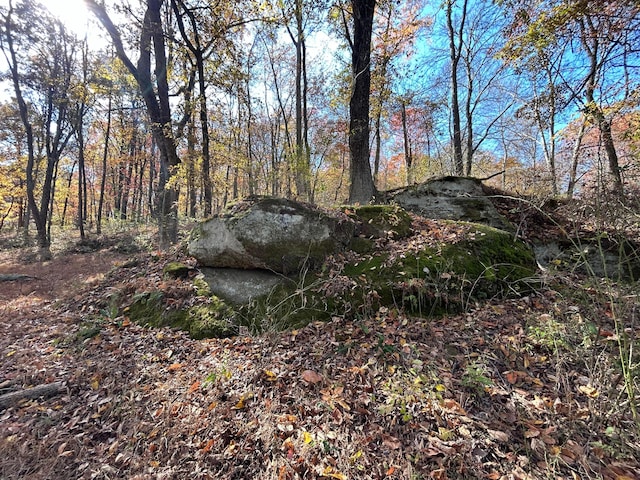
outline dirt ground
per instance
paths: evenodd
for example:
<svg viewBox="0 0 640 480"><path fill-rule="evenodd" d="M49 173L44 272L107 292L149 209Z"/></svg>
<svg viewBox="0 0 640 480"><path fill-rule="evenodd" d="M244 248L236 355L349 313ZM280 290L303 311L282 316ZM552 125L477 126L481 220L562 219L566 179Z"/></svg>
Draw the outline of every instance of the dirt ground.
<svg viewBox="0 0 640 480"><path fill-rule="evenodd" d="M72 297L79 292L92 285L99 283L110 270L117 264L126 260L127 256L121 253L110 251L57 255L50 261L28 263L21 259L20 250L5 250L0 252L0 275L23 275L28 277L15 280L0 282L0 318L19 312L25 315L44 304L58 299Z"/></svg>

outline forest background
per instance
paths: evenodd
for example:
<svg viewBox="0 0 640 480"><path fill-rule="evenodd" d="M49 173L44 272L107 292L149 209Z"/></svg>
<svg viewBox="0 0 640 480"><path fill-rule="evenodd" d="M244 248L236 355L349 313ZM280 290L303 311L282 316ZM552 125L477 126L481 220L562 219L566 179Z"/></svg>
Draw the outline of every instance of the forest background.
<svg viewBox="0 0 640 480"><path fill-rule="evenodd" d="M77 7L91 10L88 30L80 32L36 0L3 0L0 5L3 96L0 105L0 232L16 231L26 240L34 227L41 255L48 256L52 233L58 226L78 229L80 237L116 225L160 219L160 244L176 241L178 219L207 217L222 210L231 201L249 195L285 196L323 205L369 201L377 192L447 174L489 177L495 185L521 195L558 196L634 200L640 180L639 39L640 7L632 0L605 2L570 1L470 0L330 1L280 0L275 2L203 0L88 1Z"/></svg>

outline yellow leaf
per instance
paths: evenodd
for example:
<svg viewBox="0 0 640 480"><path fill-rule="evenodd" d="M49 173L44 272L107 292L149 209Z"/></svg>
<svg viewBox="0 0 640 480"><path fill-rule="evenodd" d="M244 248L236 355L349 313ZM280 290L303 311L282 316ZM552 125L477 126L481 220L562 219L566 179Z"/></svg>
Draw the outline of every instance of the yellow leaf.
<svg viewBox="0 0 640 480"><path fill-rule="evenodd" d="M309 432L305 431L303 433L303 441L305 444L309 444L313 441L313 437L312 436Z"/></svg>
<svg viewBox="0 0 640 480"><path fill-rule="evenodd" d="M93 376L91 382L91 387L93 390L97 390L99 387L99 377L97 376Z"/></svg>
<svg viewBox="0 0 640 480"><path fill-rule="evenodd" d="M253 392L246 392L241 395L241 396L236 404L232 409L241 410L239 409L244 409L246 406L246 401L252 398L253 398Z"/></svg>
<svg viewBox="0 0 640 480"><path fill-rule="evenodd" d="M590 385L582 386L582 385L578 387L579 391L591 398L597 398L599 395L599 391L594 387Z"/></svg>
<svg viewBox="0 0 640 480"><path fill-rule="evenodd" d="M15 355L16 351L17 350L13 350L9 352L5 355L8 357L12 357L11 356Z"/></svg>
<svg viewBox="0 0 640 480"><path fill-rule="evenodd" d="M454 432L448 429L443 427L439 427L438 430L438 437L443 441L448 441L453 439L455 435L454 436Z"/></svg>
<svg viewBox="0 0 640 480"><path fill-rule="evenodd" d="M323 477L334 478L340 480L346 480L347 478L345 475L339 472L334 470L331 466L326 466L321 475Z"/></svg>
<svg viewBox="0 0 640 480"><path fill-rule="evenodd" d="M446 389L445 385L441 384L437 384L435 387L435 390L439 392L443 392L447 390Z"/></svg>
<svg viewBox="0 0 640 480"><path fill-rule="evenodd" d="M263 372L266 377L267 380L272 382L277 380L277 375L272 371L268 370L264 370L264 372Z"/></svg>

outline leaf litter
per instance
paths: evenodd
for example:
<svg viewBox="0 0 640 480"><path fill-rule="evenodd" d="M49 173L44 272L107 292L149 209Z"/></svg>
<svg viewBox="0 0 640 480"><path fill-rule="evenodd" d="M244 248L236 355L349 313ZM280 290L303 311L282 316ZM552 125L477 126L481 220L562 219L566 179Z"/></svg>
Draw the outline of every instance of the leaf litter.
<svg viewBox="0 0 640 480"><path fill-rule="evenodd" d="M177 309L194 301L191 285L183 279L165 280L161 268L181 254L142 254L121 262L96 286L69 292L65 297L30 305L28 299L0 310L0 392L63 381L67 389L56 397L24 400L0 412L0 479L61 479L212 479L427 479L640 478L638 425L632 421L615 365L604 357L616 349L610 337L598 336L598 331L616 331L604 305L598 305L601 324L595 334L575 335L578 327L586 329L586 311L558 289L546 288L517 299L491 301L461 314L429 319L409 317L386 307L368 316L311 324L298 330L226 339L192 340L182 331L143 328L108 310L115 297L121 302L137 293L161 288ZM584 358L581 343L589 341L594 360ZM456 232L443 230L438 233L450 239ZM417 248L408 240L405 248Z"/></svg>

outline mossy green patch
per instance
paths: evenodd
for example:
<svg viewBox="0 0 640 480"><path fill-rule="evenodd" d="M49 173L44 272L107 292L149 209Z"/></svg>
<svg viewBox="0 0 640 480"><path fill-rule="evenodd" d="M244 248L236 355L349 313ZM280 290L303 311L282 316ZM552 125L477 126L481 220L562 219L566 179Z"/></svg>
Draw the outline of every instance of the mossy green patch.
<svg viewBox="0 0 640 480"><path fill-rule="evenodd" d="M411 226L412 220L409 214L402 208L396 205L367 205L354 207L346 206L341 209L355 220L361 223L361 235L367 237L386 238L384 237L399 238L403 238L411 235Z"/></svg>
<svg viewBox="0 0 640 480"><path fill-rule="evenodd" d="M527 281L534 276L536 266L533 254L529 248L506 232L482 225L474 225L465 239L456 243L443 243L437 246L426 246L417 252L406 252L399 256L388 253L380 253L347 265L344 270L346 276L356 281L357 287L351 290L351 296L362 295L361 307L398 306L417 314L429 315L462 310L470 301L481 300L497 296L521 293L528 287ZM353 297L352 302L359 300Z"/></svg>
<svg viewBox="0 0 640 480"><path fill-rule="evenodd" d="M209 338L221 338L230 337L238 334L238 326L234 324L235 313L232 308L223 301L217 297L212 296L207 303L196 305L189 309L185 321L186 327L191 337L196 339Z"/></svg>
<svg viewBox="0 0 640 480"><path fill-rule="evenodd" d="M189 272L193 270L191 267L180 262L169 262L163 269L163 274L172 278L184 278L188 276Z"/></svg>
<svg viewBox="0 0 640 480"><path fill-rule="evenodd" d="M169 309L164 306L164 294L160 291L137 293L133 298L131 303L124 311L131 321L143 326L154 327L158 328L167 326L178 328L184 328L185 324L186 312L179 310Z"/></svg>
<svg viewBox="0 0 640 480"><path fill-rule="evenodd" d="M239 308L239 324L248 327L250 331L258 333L269 331L278 331L302 327L313 321L322 321L329 320L334 311L332 302L323 296L319 289L323 281L311 276L296 281L276 286L269 294L254 300L248 305Z"/></svg>

